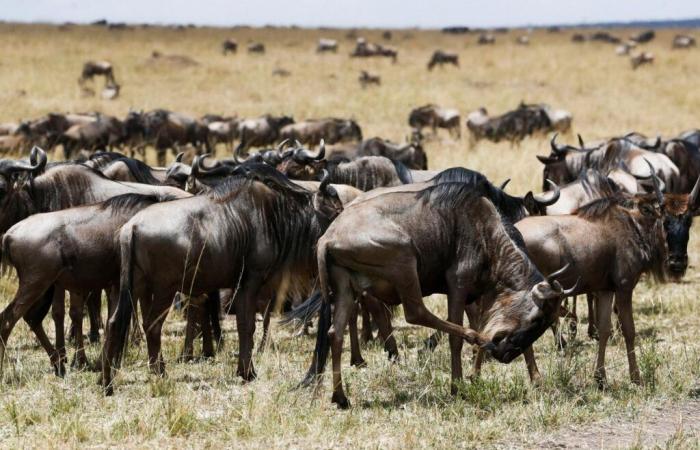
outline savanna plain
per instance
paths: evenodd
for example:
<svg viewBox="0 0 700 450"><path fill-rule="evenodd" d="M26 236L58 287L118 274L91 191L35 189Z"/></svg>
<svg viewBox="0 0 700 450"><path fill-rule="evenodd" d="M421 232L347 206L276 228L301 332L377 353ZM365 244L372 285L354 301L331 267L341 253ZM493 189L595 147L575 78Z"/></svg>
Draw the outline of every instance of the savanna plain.
<svg viewBox="0 0 700 450"><path fill-rule="evenodd" d="M597 441L603 447L614 444L614 430L631 427L639 438L623 446L643 446L645 417L685 405L700 394L700 306L696 295L699 284L700 233L696 226L689 241L690 268L683 282L662 285L645 279L635 291L634 310L643 387L630 383L623 339L616 334L607 348L608 387L599 390L592 376L597 343L586 336L587 317L580 297L578 335L565 350L558 350L549 331L534 346L543 377L541 385L531 386L521 356L508 366L488 361L479 380L463 382L459 396L449 394L449 349L445 342L433 353L423 352L423 341L432 330L406 325L399 310L395 322L401 360L391 364L376 340L363 347L367 368L350 368L348 352L344 352L344 378L353 408L342 412L330 403L330 376L315 391L294 389L307 369L314 343L313 336L295 336L295 331L273 323L269 347L254 357L259 379L246 385L234 374L237 343L234 320L225 320L225 345L214 360L177 363L184 336L184 317L172 310L163 333L167 378L150 375L144 343L129 348L112 398L103 397L96 371L70 369L64 379L55 377L45 354L24 322L11 335L0 387L0 447L165 447L324 448L511 447L567 444L567 432L609 425ZM609 43L571 43L571 29L559 33L533 32L527 47L514 44L522 29L496 35L496 45L477 46L477 34L446 35L437 31L395 30L389 44L399 49L399 61L349 58L355 40L346 38L347 30L259 28L133 28L112 31L103 27L0 24L0 121L14 121L53 112L99 111L122 117L131 109L165 108L198 116L209 112L252 117L267 113L285 113L297 119L332 116L357 119L366 137L379 136L402 142L410 132L407 121L410 109L428 102L460 109L462 116L483 105L493 114L512 109L521 101L547 104L573 112L573 131L559 140L574 143L578 132L586 141L634 132L667 136L700 126L700 50L671 51L671 39L677 30L663 30L644 48L655 53L656 63L632 71L628 57L618 57ZM460 166L480 170L495 183L511 178L508 192L521 194L542 188L542 166L534 156L549 153L548 136L531 137L518 144L470 143L463 123L463 137L457 141L442 131L425 143L430 169ZM123 90L115 101L83 97L76 83L84 60L108 59ZM657 445L670 448L698 447L697 436L677 426ZM431 53L439 48L459 53L460 67L425 69ZM191 67L147 63L152 51L190 56L200 64ZM321 36L340 40L338 54L316 54L314 45ZM0 279L0 308L13 298L17 281L11 276ZM382 86L362 89L356 79L362 69L381 75ZM433 295L427 304L443 318L446 314L446 298ZM226 38L238 40L238 54L223 56L219 44ZM245 53L248 41L262 41L268 49L264 56ZM370 41L383 42L380 30L357 30ZM91 362L97 362L102 345L92 343L87 350ZM272 76L276 68L288 69L290 77ZM466 366L473 356L467 348L463 356ZM625 37L635 30L610 30ZM49 315L44 328L53 330ZM217 156L227 156L223 146Z"/></svg>

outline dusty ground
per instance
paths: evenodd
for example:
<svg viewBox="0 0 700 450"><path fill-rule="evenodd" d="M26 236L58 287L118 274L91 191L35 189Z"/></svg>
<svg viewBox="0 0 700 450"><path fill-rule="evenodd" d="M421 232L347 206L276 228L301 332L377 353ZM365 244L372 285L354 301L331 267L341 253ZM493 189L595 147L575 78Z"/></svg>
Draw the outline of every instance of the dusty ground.
<svg viewBox="0 0 700 450"><path fill-rule="evenodd" d="M172 312L167 323L164 349L169 377L161 380L148 375L143 346L130 349L113 398L102 397L95 372L71 370L64 380L55 378L24 323L18 325L11 337L0 390L0 447L124 446L129 447L296 447L300 448L525 447L576 445L584 447L697 447L697 389L700 375L698 283L697 261L700 242L695 229L690 242L691 268L684 284L657 285L644 281L635 292L635 318L639 336L637 348L645 386L630 385L622 340L616 336L608 347L608 389L600 391L591 378L596 344L585 336L586 315L582 313L578 339L563 353L556 350L550 333L534 345L545 381L539 388L529 385L522 358L507 366L489 362L480 381L464 382L459 398L449 395L449 353L445 344L433 354L422 353L422 341L431 332L396 321L401 361L391 365L376 342L365 347L366 369L343 368L353 410L341 413L331 405L328 379L317 394L292 389L304 373L313 344L312 337L293 337L293 331L274 327L272 347L255 359L260 379L246 386L235 376L236 339L231 320L227 320L226 346L215 360L188 365L176 361L183 337L182 315ZM0 120L16 120L54 111L101 111L122 116L130 109L164 107L193 114L218 113L254 116L268 112L292 114L296 118L336 115L357 118L367 137L378 135L400 141L408 134L407 117L411 108L431 101L466 113L482 105L497 113L512 108L520 101L549 103L574 113L574 131L591 140L636 130L651 135L671 135L698 125L700 59L696 50L670 51L670 42L675 31L662 31L648 47L658 59L653 66L631 71L628 59L615 56L612 45L570 43L570 31L559 34L533 33L528 49L513 44L518 32L497 36L496 46L477 47L475 35L455 36L413 30L395 31L392 43L400 51L397 65L381 60L366 61L347 58L352 46L344 31L273 29L144 29L112 31L94 27L0 26L0 31ZM511 177L510 192L521 193L541 187L541 167L534 155L549 153L546 137L531 138L516 147L451 139L444 133L426 143L431 168L461 165L482 171L497 183ZM111 59L123 88L121 97L113 102L81 97L76 81L85 59ZM219 44L226 37L236 38L243 48L249 39L266 42L268 54L221 56ZM424 65L437 47L460 53L461 67L428 72ZM152 51L190 56L200 64L189 67L146 63ZM382 87L360 90L356 79L362 68L382 75ZM315 42L320 36L340 39L338 55L316 55ZM14 279L0 279L0 305L6 305L15 291ZM427 301L433 310L445 315L445 298L436 295ZM275 67L290 70L291 77L271 77ZM359 31L371 40L380 40L380 31ZM95 361L100 346L89 346L88 356ZM562 140L575 141L573 132Z"/></svg>

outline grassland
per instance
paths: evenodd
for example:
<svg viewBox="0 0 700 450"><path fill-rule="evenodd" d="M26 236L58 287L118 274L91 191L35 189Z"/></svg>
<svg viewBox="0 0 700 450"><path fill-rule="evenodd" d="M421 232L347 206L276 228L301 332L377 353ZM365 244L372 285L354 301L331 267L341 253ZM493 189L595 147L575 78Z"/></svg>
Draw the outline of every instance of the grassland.
<svg viewBox="0 0 700 450"><path fill-rule="evenodd" d="M232 321L226 321L226 348L214 360L189 365L175 362L183 339L183 319L173 311L166 325L164 350L169 377L157 380L148 374L144 346L130 349L113 398L102 397L95 372L71 370L65 379L54 378L44 355L26 326L20 323L11 337L4 377L0 383L0 447L126 446L131 447L368 447L373 448L535 446L562 427L586 428L595 423L642 423L646 414L659 408L671 410L696 395L700 376L700 348L695 339L700 328L700 311L695 294L700 280L696 269L700 239L695 229L690 242L691 269L684 283L659 286L644 281L635 292L635 318L639 334L638 349L645 387L630 384L622 339L616 336L607 350L609 389L597 390L592 375L596 343L585 338L585 313L577 341L563 353L556 350L549 333L534 345L545 380L541 387L530 386L521 358L507 366L489 362L480 381L464 383L460 398L449 395L449 353L445 344L432 354L422 353L422 341L431 331L396 322L401 362L389 364L377 343L363 349L368 368L351 370L347 359L344 373L353 410L340 413L330 403L329 379L317 393L292 390L307 366L313 341L273 325L272 346L255 359L260 379L246 386L235 376L236 340ZM96 27L58 27L2 24L0 28L0 121L35 117L50 111L100 111L121 116L129 110L162 107L193 114L220 113L253 116L268 112L292 114L296 119L333 115L357 118L367 137L377 135L401 141L408 132L407 117L410 108L432 102L467 112L483 105L496 114L513 107L520 101L545 102L574 113L574 132L590 140L635 130L651 135L671 135L698 125L700 59L696 51L670 51L671 31L662 31L647 48L656 54L656 64L635 71L606 44L571 44L569 31L559 34L533 33L530 47L515 46L515 32L497 36L496 46L476 47L476 36L450 36L431 31L396 31L391 44L399 48L399 62L349 59L352 44L341 30L250 29L136 29L112 31ZM530 138L517 147L453 140L442 134L425 145L432 169L460 165L480 170L497 182L512 177L510 191L523 193L541 186L541 166L533 156L549 152L545 138ZM114 102L81 97L76 80L86 59L108 59L114 63L123 94ZM250 39L264 41L269 51L264 55L221 56L219 43L230 36L244 46ZM145 65L152 50L191 56L201 64L191 68ZM460 53L461 68L427 71L424 64L437 47ZM316 55L315 42L320 36L340 39L338 55ZM380 88L360 89L356 79L362 68L382 75ZM692 447L699 445L695 436L676 433L665 446ZM15 280L1 279L0 307L14 295ZM430 307L445 316L445 299L438 295L428 300ZM292 72L286 79L270 75L278 67ZM359 32L371 40L381 40L379 31ZM95 361L100 347L91 345L87 356Z"/></svg>

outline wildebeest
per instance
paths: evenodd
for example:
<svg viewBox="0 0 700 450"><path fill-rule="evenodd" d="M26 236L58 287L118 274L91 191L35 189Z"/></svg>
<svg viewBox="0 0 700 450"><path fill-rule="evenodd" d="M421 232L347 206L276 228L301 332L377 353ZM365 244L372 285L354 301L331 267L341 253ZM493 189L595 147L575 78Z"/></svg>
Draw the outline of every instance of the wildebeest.
<svg viewBox="0 0 700 450"><path fill-rule="evenodd" d="M653 53L644 51L636 55L632 56L630 60L632 68L635 70L640 66L653 63L655 59Z"/></svg>
<svg viewBox="0 0 700 450"><path fill-rule="evenodd" d="M678 34L673 38L672 45L672 49L687 49L696 46L696 40L693 36Z"/></svg>
<svg viewBox="0 0 700 450"><path fill-rule="evenodd" d="M382 156L400 162L410 169L417 170L428 170L427 156L419 140L412 140L402 145L377 137L374 137L363 141L351 151L331 151L329 155L330 159L337 156L353 159L364 156Z"/></svg>
<svg viewBox="0 0 700 450"><path fill-rule="evenodd" d="M446 52L442 50L436 50L433 54L427 66L428 70L432 70L437 64L441 67L445 64L451 64L459 68L459 58L458 54L454 53Z"/></svg>
<svg viewBox="0 0 700 450"><path fill-rule="evenodd" d="M448 130L451 136L459 138L461 135L461 122L459 110L454 109L442 108L433 104L430 104L413 109L410 113L408 121L409 125L414 129L420 131L425 127L430 127L435 135L438 128L444 128Z"/></svg>
<svg viewBox="0 0 700 450"><path fill-rule="evenodd" d="M492 34L481 34L478 39L477 42L478 45L490 45L495 44L495 36Z"/></svg>
<svg viewBox="0 0 700 450"><path fill-rule="evenodd" d="M603 31L599 31L591 34L588 40L603 42L613 44L617 44L621 42L621 40L619 37L611 35L609 32Z"/></svg>
<svg viewBox="0 0 700 450"><path fill-rule="evenodd" d="M317 45L316 50L317 53L324 53L329 52L336 53L338 48L338 44L337 40L332 39L320 38Z"/></svg>
<svg viewBox="0 0 700 450"><path fill-rule="evenodd" d="M253 42L255 43L250 43L247 48L248 53L263 54L264 54L266 49L264 44L260 42Z"/></svg>
<svg viewBox="0 0 700 450"><path fill-rule="evenodd" d="M366 70L362 70L358 79L360 84L362 88L366 88L368 86L373 84L378 86L381 85L381 80L380 76L376 74L372 74Z"/></svg>
<svg viewBox="0 0 700 450"><path fill-rule="evenodd" d="M632 49L636 48L636 43L632 41L628 41L628 42L622 44L616 47L615 52L616 50L616 54L620 56L624 56L629 55Z"/></svg>
<svg viewBox="0 0 700 450"><path fill-rule="evenodd" d="M535 133L546 133L552 131L566 132L570 129L572 117L569 112L562 110L557 110L545 104L535 105L529 105L521 102L516 109L495 117L489 117L487 109L482 107L468 115L466 125L470 132L473 139L477 141L484 138L496 142L503 140L508 140L512 142L520 141L526 137Z"/></svg>
<svg viewBox="0 0 700 450"><path fill-rule="evenodd" d="M302 144L307 145L318 145L322 140L329 144L334 144L339 142L354 141L362 141L362 132L359 126L354 120L334 118L324 118L322 119L308 119L304 121L286 125L279 130L279 140L298 141Z"/></svg>
<svg viewBox="0 0 700 450"><path fill-rule="evenodd" d="M7 160L0 160L0 235L6 233L12 226L34 214L57 211L103 201L118 195L134 193L148 195L179 195L180 191L174 188L153 186L131 183L120 183L109 180L96 170L83 165L67 163L56 164L47 168L47 160L45 152L35 148L31 159L37 163L31 164ZM63 289L55 291L60 296L44 298L43 306L27 312L26 305L22 305L23 311L18 311L9 306L3 314L3 323L9 328L3 328L0 332L5 340L16 321L23 316L39 339L42 345L49 355L58 374L63 374L62 359L65 354L65 346L63 330ZM53 316L56 323L56 345L58 353L45 336L41 323L53 300ZM81 324L83 315L82 302L79 308L71 307L71 317L76 325ZM9 254L2 250L3 258ZM67 252L71 249L67 246L63 249Z"/></svg>
<svg viewBox="0 0 700 450"><path fill-rule="evenodd" d="M138 120L144 132L144 140L155 147L159 166L164 166L167 149L177 151L180 146L190 144L199 149L205 148L209 151L208 129L205 124L187 115L162 109L158 109L142 114L138 119L134 117L134 121Z"/></svg>
<svg viewBox="0 0 700 450"><path fill-rule="evenodd" d="M379 44L367 42L364 38L357 38L355 49L350 55L352 57L390 57L394 63L397 61L398 51L391 47L383 46Z"/></svg>
<svg viewBox="0 0 700 450"><path fill-rule="evenodd" d="M227 55L229 53L236 53L238 48L238 45L236 41L232 39L227 39L222 42L221 46L223 55Z"/></svg>
<svg viewBox="0 0 700 450"><path fill-rule="evenodd" d="M581 43L586 41L586 36L580 33L575 33L574 35L573 33L571 40L575 43Z"/></svg>
<svg viewBox="0 0 700 450"><path fill-rule="evenodd" d="M96 120L80 124L73 125L62 134L58 139L57 143L62 145L66 159L71 159L72 155L81 150L94 151L98 149L111 149L115 146L121 144L125 136L125 131L123 123L117 118L110 116L98 114Z"/></svg>
<svg viewBox="0 0 700 450"><path fill-rule="evenodd" d="M233 148L233 144L239 135L238 123L239 119L235 117L221 117L216 120L206 121L203 120L208 129L208 136L210 147L213 149L216 144L225 144L231 151Z"/></svg>
<svg viewBox="0 0 700 450"><path fill-rule="evenodd" d="M119 303L109 322L103 361L103 385L108 395L112 393L112 368L118 366L132 310L132 298L141 300L151 370L158 374L164 374L164 364L160 350L161 328L176 290L191 295L199 295L220 288L236 289L236 315L240 346L237 372L245 381L256 378L252 360L252 340L258 307L267 305L275 296L282 298L296 289L308 291L306 285L316 278L315 243L330 222L343 208L336 192L325 184L314 194L290 182L272 168L264 165L245 165L242 175L232 177L205 196L154 205L135 215L121 230L119 238L122 266Z"/></svg>
<svg viewBox="0 0 700 450"><path fill-rule="evenodd" d="M255 119L243 119L238 122L238 134L243 144L244 142L244 149L255 147L272 145L279 140L280 134L280 130L285 126L294 123L294 118L287 116L272 116L268 114Z"/></svg>
<svg viewBox="0 0 700 450"><path fill-rule="evenodd" d="M580 148L556 144L556 133L550 142L551 152L549 156L537 156L538 160L544 164L543 175L543 181L548 179L560 186L576 180L581 172L587 168L594 168L606 173L623 165L629 173L639 178L644 178L650 175L649 168L646 161L651 163L657 176L663 181L668 190L679 184L679 171L675 164L666 155L642 149L630 141L624 138L611 139L594 148L585 149L582 140L580 140ZM544 184L544 190L549 188Z"/></svg>
<svg viewBox="0 0 700 450"><path fill-rule="evenodd" d="M631 380L636 383L642 383L634 349L635 331L632 312L632 293L642 274L647 272L664 279L665 265L668 256L662 220L663 196L657 188L655 195L635 196L633 208L623 207L615 197L595 201L579 209L576 215L562 216L529 217L516 224L516 228L522 233L530 257L541 271L565 263L573 267L563 280L579 280L576 293L597 293L596 306L596 319L599 338L599 345L595 368L595 378L600 385L607 383L604 361L606 344L611 332L611 318L614 295L625 341ZM538 374L533 358L528 358L528 367L531 374Z"/></svg>
<svg viewBox="0 0 700 450"><path fill-rule="evenodd" d="M647 43L654 39L655 37L655 31L653 30L647 30L634 35L630 36L630 40L637 43Z"/></svg>
<svg viewBox="0 0 700 450"><path fill-rule="evenodd" d="M79 84L83 85L87 80L93 80L95 76L104 76L106 83L116 84L116 82L113 71L113 67L111 63L107 61L88 61L84 63L80 78L79 79Z"/></svg>
<svg viewBox="0 0 700 450"><path fill-rule="evenodd" d="M483 346L499 361L510 362L541 335L558 313L561 299L567 292L554 279L546 280L529 260L512 225L504 223L492 203L474 193L462 183L444 183L416 192L392 192L353 202L333 222L318 243L319 280L325 303L334 303L333 331L328 333L331 343L333 367L333 402L343 409L350 406L343 390L340 370L343 335L354 308L354 300L360 295L369 295L386 304L403 305L407 322L430 327L450 334L453 392L461 375L461 350L463 341ZM461 327L466 299L479 302L488 312L482 332ZM424 306L423 297L434 293L448 294L449 321L440 320ZM330 324L330 307L323 307L321 319Z"/></svg>
<svg viewBox="0 0 700 450"><path fill-rule="evenodd" d="M530 40L529 36L523 35L519 36L518 36L515 42L519 45L523 45L526 46L530 44Z"/></svg>

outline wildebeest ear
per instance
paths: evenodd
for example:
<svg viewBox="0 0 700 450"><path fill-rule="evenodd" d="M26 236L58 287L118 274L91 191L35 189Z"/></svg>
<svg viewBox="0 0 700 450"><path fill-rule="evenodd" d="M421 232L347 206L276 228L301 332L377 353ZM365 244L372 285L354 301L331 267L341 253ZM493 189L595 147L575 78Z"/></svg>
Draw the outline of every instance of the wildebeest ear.
<svg viewBox="0 0 700 450"><path fill-rule="evenodd" d="M545 164L545 165L554 163L558 161L558 159L546 156L537 155L537 159L542 163Z"/></svg>

